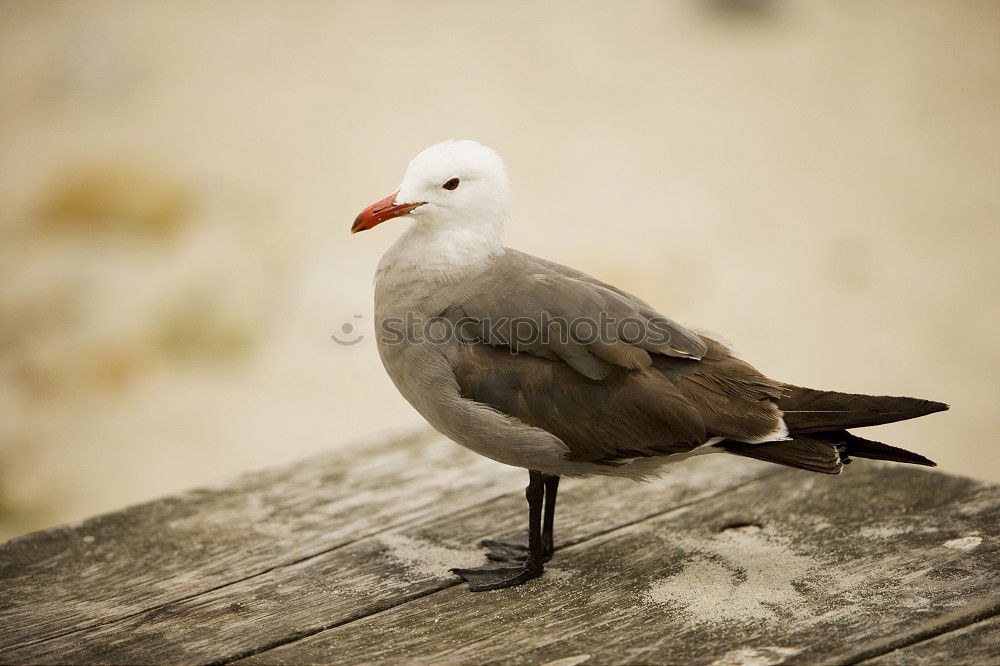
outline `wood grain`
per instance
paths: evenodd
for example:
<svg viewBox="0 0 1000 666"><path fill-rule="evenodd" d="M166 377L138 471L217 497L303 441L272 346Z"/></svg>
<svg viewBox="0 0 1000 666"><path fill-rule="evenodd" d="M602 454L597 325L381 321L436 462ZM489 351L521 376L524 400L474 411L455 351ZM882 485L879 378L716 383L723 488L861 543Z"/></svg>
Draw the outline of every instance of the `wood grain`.
<svg viewBox="0 0 1000 666"><path fill-rule="evenodd" d="M543 663L604 664L631 663L849 663L873 647L887 652L897 643L917 640L936 626L950 626L998 611L994 582L1000 572L1000 488L935 473L876 464L854 464L843 477L827 478L789 471L564 549L557 554L546 577L520 588L473 595L456 586L255 655L245 663Z"/></svg>
<svg viewBox="0 0 1000 666"><path fill-rule="evenodd" d="M997 660L1000 596L992 587L1000 568L1000 488L965 479L866 461L852 466L840 477L822 477L721 455L693 458L648 485L616 479L568 480L560 491L556 538L559 548L544 577L521 588L473 595L447 567L480 563L479 537L515 537L525 529L524 472L481 459L429 433L346 451L32 535L0 546L0 662L5 663L440 663L710 663L922 663L955 660L975 664Z"/></svg>
<svg viewBox="0 0 1000 666"><path fill-rule="evenodd" d="M369 443L286 467L247 475L232 483L170 497L71 525L32 534L0 545L0 651L136 614L311 557L388 528L439 514L444 506L454 509L470 506L518 487L523 471L498 465L469 452L435 434L424 433L379 444Z"/></svg>
<svg viewBox="0 0 1000 666"><path fill-rule="evenodd" d="M498 499L462 509L463 502L452 502L444 489L427 491L437 499L436 515L355 541L304 560L276 566L259 575L125 617L0 652L1 662L123 663L227 661L331 626L361 618L410 600L458 585L461 580L448 572L448 566L478 564L485 560L476 542L484 536L509 537L518 535L525 527L526 507L521 489L528 475L518 469L517 480L506 484L508 492ZM566 480L560 492L557 545L577 543L753 481L779 470L763 463L720 455L695 458L679 465L663 478L644 485L621 479ZM433 477L443 485L451 473L445 470ZM209 523L203 538L212 539ZM488 463L499 472L505 467Z"/></svg>

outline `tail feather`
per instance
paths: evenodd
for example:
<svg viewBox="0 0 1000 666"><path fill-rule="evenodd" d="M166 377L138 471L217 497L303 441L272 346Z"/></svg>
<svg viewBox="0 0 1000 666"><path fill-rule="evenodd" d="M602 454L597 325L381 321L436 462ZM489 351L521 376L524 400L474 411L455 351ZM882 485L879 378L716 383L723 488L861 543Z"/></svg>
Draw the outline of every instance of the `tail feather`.
<svg viewBox="0 0 1000 666"><path fill-rule="evenodd" d="M758 444L724 440L713 445L733 454L826 474L838 474L852 457L891 461L935 467L934 462L917 453L853 435L847 429L901 421L949 409L945 403L906 397L874 396L817 390L786 385L787 394L777 402L790 435L789 439Z"/></svg>
<svg viewBox="0 0 1000 666"><path fill-rule="evenodd" d="M783 413L785 422L792 434L837 431L852 428L884 424L918 417L948 409L948 405L935 401L906 397L884 396L874 396L826 391L797 387L788 385L789 393L778 401L778 406Z"/></svg>
<svg viewBox="0 0 1000 666"><path fill-rule="evenodd" d="M851 462L851 457L890 461L929 466L936 466L935 462L919 454L897 447L855 436L847 431L821 432L809 436L797 435L787 440L755 444L726 440L713 445L731 454L753 458L805 470L829 474L839 474L844 465Z"/></svg>
<svg viewBox="0 0 1000 666"><path fill-rule="evenodd" d="M724 440L714 445L732 454L766 461L805 470L829 474L839 474L842 468L842 463L835 443L822 438L802 436L797 436L791 439L760 444L752 444L730 440Z"/></svg>
<svg viewBox="0 0 1000 666"><path fill-rule="evenodd" d="M921 455L902 448L889 445L880 442L859 437L845 431L838 432L817 434L817 436L836 443L842 459L846 462L851 457L890 461L929 466L936 466L935 462Z"/></svg>

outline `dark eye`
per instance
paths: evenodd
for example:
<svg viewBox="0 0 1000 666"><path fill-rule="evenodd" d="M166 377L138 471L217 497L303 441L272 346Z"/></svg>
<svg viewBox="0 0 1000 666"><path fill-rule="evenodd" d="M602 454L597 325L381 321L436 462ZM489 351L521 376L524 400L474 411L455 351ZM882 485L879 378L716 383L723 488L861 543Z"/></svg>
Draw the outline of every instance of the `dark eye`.
<svg viewBox="0 0 1000 666"><path fill-rule="evenodd" d="M461 181L457 178L453 178L445 182L442 186L443 188L449 190L455 190L459 185Z"/></svg>

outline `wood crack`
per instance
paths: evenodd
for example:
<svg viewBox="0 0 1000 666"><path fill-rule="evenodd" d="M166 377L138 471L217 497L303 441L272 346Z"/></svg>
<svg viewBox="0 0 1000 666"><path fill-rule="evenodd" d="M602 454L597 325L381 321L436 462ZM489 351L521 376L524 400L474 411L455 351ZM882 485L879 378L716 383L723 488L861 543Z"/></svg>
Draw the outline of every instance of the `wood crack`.
<svg viewBox="0 0 1000 666"><path fill-rule="evenodd" d="M838 657L829 663L841 663L851 665L862 663L904 648L910 647L1000 615L1000 601L987 600L958 609L952 617L938 618L938 621L923 629L915 632L909 631L901 635L886 638L884 643L872 646Z"/></svg>

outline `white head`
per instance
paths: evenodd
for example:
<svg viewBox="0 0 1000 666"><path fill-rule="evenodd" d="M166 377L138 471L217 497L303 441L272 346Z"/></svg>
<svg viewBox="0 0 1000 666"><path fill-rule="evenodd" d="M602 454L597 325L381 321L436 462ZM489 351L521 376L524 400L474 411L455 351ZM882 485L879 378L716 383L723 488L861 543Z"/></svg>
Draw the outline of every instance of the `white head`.
<svg viewBox="0 0 1000 666"><path fill-rule="evenodd" d="M397 192L365 209L355 220L351 233L366 230L395 217L407 216L413 219L414 232L468 237L475 236L499 244L504 225L509 217L509 183L504 162L494 150L469 140L443 142L425 149L410 162Z"/></svg>

